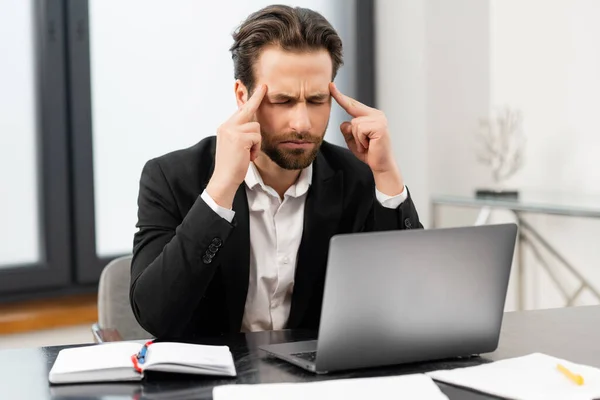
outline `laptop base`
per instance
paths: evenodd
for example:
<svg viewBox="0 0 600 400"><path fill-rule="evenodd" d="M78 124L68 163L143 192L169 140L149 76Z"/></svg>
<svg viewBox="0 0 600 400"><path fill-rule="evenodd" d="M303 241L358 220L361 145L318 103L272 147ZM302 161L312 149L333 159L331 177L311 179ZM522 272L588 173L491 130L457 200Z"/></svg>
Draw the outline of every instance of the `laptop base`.
<svg viewBox="0 0 600 400"><path fill-rule="evenodd" d="M272 356L276 358L284 360L311 372L319 374L324 374L328 371L317 371L316 364L316 356L313 361L309 357L305 357L304 354L315 352L316 354L317 346L317 340L312 340L310 341L302 341L287 343L283 343L271 345L260 346L260 349Z"/></svg>

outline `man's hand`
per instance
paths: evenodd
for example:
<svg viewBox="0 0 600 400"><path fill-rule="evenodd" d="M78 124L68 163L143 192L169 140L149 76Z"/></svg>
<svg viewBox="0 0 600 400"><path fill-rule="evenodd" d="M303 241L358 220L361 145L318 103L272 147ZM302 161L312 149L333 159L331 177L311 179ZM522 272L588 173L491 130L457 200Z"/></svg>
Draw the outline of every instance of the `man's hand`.
<svg viewBox="0 0 600 400"><path fill-rule="evenodd" d="M241 107L224 123L218 128L214 172L208 184L206 189L211 198L221 207L231 209L236 191L245 178L250 162L255 160L261 150L261 133L259 123L254 120L254 116L263 99L267 89L265 85L259 85L249 100Z"/></svg>
<svg viewBox="0 0 600 400"><path fill-rule="evenodd" d="M367 164L372 170L378 190L385 194L392 196L399 194L403 191L404 187L403 179L394 159L389 132L385 115L382 111L369 107L341 93L337 88L334 83L330 83L330 93L336 101L353 119L342 123L340 128L348 147L356 157Z"/></svg>

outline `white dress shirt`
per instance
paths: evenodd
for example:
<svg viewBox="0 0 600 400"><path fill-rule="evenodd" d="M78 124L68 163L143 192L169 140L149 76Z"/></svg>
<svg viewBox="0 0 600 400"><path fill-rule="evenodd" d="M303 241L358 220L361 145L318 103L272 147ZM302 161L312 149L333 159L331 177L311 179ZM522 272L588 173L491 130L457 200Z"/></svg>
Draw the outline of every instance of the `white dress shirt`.
<svg viewBox="0 0 600 400"><path fill-rule="evenodd" d="M298 250L303 232L305 200L312 181L312 164L302 171L297 181L286 191L282 200L276 191L264 183L254 163L250 163L245 180L249 211L250 241L250 255L249 284L242 323L242 331L246 332L255 331L284 329L288 320L291 304ZM409 196L405 187L400 195L388 196L376 190L377 200L386 208L396 208ZM214 211L229 222L233 220L235 214L233 210L220 207L205 190L200 196Z"/></svg>

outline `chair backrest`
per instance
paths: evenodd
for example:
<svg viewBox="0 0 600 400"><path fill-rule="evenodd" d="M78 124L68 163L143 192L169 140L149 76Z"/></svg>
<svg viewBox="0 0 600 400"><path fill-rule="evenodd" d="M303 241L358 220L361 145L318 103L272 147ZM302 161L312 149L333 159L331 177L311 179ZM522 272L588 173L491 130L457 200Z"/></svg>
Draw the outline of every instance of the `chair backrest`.
<svg viewBox="0 0 600 400"><path fill-rule="evenodd" d="M113 260L104 268L100 278L98 292L98 321L100 328L109 329L117 329L124 340L152 338L152 336L139 325L132 311L129 296L130 283L131 277L130 271L132 256L125 256Z"/></svg>

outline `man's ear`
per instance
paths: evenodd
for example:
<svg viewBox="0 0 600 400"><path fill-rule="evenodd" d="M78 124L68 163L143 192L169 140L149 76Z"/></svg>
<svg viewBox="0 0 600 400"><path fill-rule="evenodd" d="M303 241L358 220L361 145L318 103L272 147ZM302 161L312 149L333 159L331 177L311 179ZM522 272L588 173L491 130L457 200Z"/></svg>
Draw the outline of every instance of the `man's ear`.
<svg viewBox="0 0 600 400"><path fill-rule="evenodd" d="M235 93L236 101L238 108L242 107L248 100L249 96L248 90L246 86L241 82L238 78L235 82L234 89Z"/></svg>

